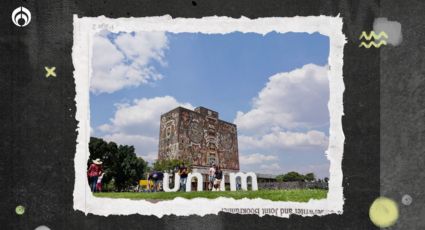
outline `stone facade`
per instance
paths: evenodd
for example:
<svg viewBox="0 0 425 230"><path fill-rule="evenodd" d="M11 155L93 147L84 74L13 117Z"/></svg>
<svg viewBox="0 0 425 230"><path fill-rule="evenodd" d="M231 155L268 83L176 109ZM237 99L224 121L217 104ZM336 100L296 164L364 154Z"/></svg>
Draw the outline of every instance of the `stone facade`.
<svg viewBox="0 0 425 230"><path fill-rule="evenodd" d="M209 109L202 107L197 107L194 111L179 107L178 107L162 115L161 114L158 159L180 159L191 162L193 171L205 174L210 166L214 163L222 168L224 172L234 172L239 171L239 157L238 152L237 129L236 125L231 123L220 120L218 113Z"/></svg>

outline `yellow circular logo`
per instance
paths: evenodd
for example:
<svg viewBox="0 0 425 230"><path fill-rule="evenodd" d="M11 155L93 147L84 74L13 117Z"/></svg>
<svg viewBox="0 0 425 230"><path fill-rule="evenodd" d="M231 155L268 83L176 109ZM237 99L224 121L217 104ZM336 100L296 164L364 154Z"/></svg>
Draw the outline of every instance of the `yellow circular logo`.
<svg viewBox="0 0 425 230"><path fill-rule="evenodd" d="M384 197L378 197L372 204L369 211L369 215L372 222L377 226L383 228L389 227L396 223L397 220L399 216L399 212L397 203L391 199Z"/></svg>

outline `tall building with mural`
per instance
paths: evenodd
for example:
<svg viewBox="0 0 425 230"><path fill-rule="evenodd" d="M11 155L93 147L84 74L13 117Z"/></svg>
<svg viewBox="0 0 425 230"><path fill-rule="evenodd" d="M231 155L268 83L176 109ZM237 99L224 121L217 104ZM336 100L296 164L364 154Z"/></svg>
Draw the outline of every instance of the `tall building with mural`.
<svg viewBox="0 0 425 230"><path fill-rule="evenodd" d="M162 115L161 114L158 159L181 159L190 162L192 166L192 171L201 173L206 177L209 167L213 164L219 165L222 170L226 173L239 171L239 160L237 134L237 125L220 120L218 112L202 107L196 107L193 111L182 107L178 107Z"/></svg>

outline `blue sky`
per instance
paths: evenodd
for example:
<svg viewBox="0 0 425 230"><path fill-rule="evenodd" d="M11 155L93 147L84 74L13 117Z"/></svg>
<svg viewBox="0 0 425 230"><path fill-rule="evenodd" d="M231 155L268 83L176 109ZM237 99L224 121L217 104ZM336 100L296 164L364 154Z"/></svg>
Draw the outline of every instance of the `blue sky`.
<svg viewBox="0 0 425 230"><path fill-rule="evenodd" d="M329 53L329 38L320 34L294 33L270 33L264 36L258 34L237 32L223 35L215 34L211 35L196 33L123 33L115 34L103 32L96 37L93 55L93 72L90 97L92 135L115 141L119 143L135 145L137 153L151 161L155 158L158 132L155 125L159 125L159 113L167 112L169 108L180 104L189 107L205 106L219 112L220 119L238 124L239 141L242 169L271 173L295 170L301 168L305 171L315 171L319 175L327 176L328 166L324 151L329 129L327 103L329 96L326 71ZM282 144L268 144L271 140ZM266 112L273 115L262 116Z"/></svg>

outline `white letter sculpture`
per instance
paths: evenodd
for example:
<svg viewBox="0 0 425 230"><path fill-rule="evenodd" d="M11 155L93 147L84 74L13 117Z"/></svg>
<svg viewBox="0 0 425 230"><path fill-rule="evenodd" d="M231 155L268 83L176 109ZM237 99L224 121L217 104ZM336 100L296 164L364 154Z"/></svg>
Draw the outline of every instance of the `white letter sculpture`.
<svg viewBox="0 0 425 230"><path fill-rule="evenodd" d="M192 178L196 177L197 179L197 191L203 191L203 181L202 174L200 173L195 172L193 173L189 173L187 177L186 186L186 191L189 192L191 191L192 183Z"/></svg>
<svg viewBox="0 0 425 230"><path fill-rule="evenodd" d="M248 177L251 177L252 183L252 191L256 191L258 190L257 179L256 174L252 172L245 173L239 172L237 173L231 173L229 174L230 180L230 190L232 191L236 191L236 178L239 177L240 177L241 181L241 189L245 191L249 190L248 189L247 182Z"/></svg>
<svg viewBox="0 0 425 230"><path fill-rule="evenodd" d="M166 192L177 192L179 190L180 186L180 177L176 172L175 176L174 183L174 188L172 189L169 188L170 179L170 175L168 173L164 173L163 186L163 190Z"/></svg>

